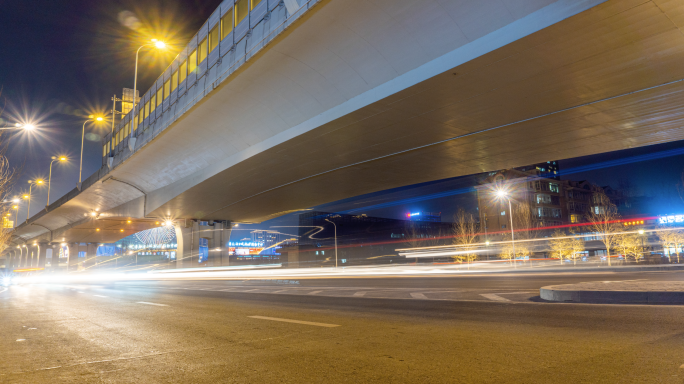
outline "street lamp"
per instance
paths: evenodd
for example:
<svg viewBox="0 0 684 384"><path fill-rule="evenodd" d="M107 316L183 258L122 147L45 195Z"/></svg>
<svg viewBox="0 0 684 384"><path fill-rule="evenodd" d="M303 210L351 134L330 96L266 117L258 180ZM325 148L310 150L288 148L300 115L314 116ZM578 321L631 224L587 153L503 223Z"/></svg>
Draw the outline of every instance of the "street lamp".
<svg viewBox="0 0 684 384"><path fill-rule="evenodd" d="M514 235L513 220L513 215L510 197L508 193L505 189L501 188L496 191L495 195L496 195L497 199L505 199L508 201L509 209L509 214L512 240L511 241L513 256L511 260L515 268L517 268L515 261L516 254L515 249Z"/></svg>
<svg viewBox="0 0 684 384"><path fill-rule="evenodd" d="M334 230L335 248L335 263L336 261L335 268L339 267L338 266L338 260L337 245L336 226L336 224L326 218L325 221L327 221L333 224L334 226Z"/></svg>
<svg viewBox="0 0 684 384"><path fill-rule="evenodd" d="M0 128L0 130L20 129L22 129L26 131L31 131L35 129L36 128L33 124L27 123L25 124L17 123L13 126L15 127L6 127Z"/></svg>
<svg viewBox="0 0 684 384"><path fill-rule="evenodd" d="M46 211L49 204L50 191L51 183L51 170L52 164L56 161L65 161L68 159L64 156L63 156L55 157L57 156L52 156L52 160L49 167L49 172L48 189L47 194Z"/></svg>
<svg viewBox="0 0 684 384"><path fill-rule="evenodd" d="M83 152L84 140L85 126L88 121L95 121L100 122L104 120L103 116L99 116L89 115L89 119L88 119L83 123L82 132L81 152L80 159L79 181L77 186L79 190L81 189L82 179L82 170Z"/></svg>
<svg viewBox="0 0 684 384"><path fill-rule="evenodd" d="M12 206L12 210L13 208L15 211L15 216L14 227L16 228L18 224L17 222L18 218L18 210L19 206L20 205L16 204ZM13 199L16 200L18 203L19 199L18 199Z"/></svg>
<svg viewBox="0 0 684 384"><path fill-rule="evenodd" d="M151 43L145 44L139 47L136 52L135 67L134 79L133 100L133 112L132 116L134 119L136 115L137 99L137 81L138 61L139 53L142 48L152 45L158 49L162 49L166 48L166 44L162 41L155 39L151 39Z"/></svg>
<svg viewBox="0 0 684 384"><path fill-rule="evenodd" d="M24 195L24 198L28 200L27 209L27 215L26 222L28 222L30 213L30 207L32 186L35 184L39 185L43 185L44 181L41 179L37 179L35 180L29 180L28 182L30 186L29 193L28 195Z"/></svg>

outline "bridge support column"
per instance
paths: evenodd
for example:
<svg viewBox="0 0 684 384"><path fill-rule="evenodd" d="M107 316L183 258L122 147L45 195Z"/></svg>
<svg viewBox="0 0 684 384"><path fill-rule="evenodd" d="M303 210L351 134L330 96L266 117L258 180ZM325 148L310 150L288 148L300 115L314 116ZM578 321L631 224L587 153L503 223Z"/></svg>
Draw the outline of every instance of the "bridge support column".
<svg viewBox="0 0 684 384"><path fill-rule="evenodd" d="M37 267L40 268L45 268L46 260L46 254L48 247L49 246L47 242L39 242L38 245L37 253L38 257L37 262Z"/></svg>
<svg viewBox="0 0 684 384"><path fill-rule="evenodd" d="M202 222L194 220L175 224L175 228L177 240L176 268L191 268L203 266L222 266L229 265L228 244L232 228L231 223L226 221ZM200 263L200 257L203 257L206 250L207 259Z"/></svg>
<svg viewBox="0 0 684 384"><path fill-rule="evenodd" d="M96 243L88 243L87 245L85 262L84 263L84 267L95 265L97 261L96 260L98 244Z"/></svg>
<svg viewBox="0 0 684 384"><path fill-rule="evenodd" d="M67 271L71 272L72 271L76 271L78 268L78 254L80 249L79 248L79 243L70 243L68 246L69 248L67 266Z"/></svg>

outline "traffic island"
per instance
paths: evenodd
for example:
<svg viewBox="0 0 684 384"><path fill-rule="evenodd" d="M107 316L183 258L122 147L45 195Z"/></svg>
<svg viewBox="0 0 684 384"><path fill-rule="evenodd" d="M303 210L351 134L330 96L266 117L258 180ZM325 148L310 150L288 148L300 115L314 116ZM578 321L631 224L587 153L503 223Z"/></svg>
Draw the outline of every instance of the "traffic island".
<svg viewBox="0 0 684 384"><path fill-rule="evenodd" d="M684 282L674 281L657 282L635 281L601 281L549 286L540 288L540 297L544 300L556 302L595 303L622 303L645 304L684 304Z"/></svg>

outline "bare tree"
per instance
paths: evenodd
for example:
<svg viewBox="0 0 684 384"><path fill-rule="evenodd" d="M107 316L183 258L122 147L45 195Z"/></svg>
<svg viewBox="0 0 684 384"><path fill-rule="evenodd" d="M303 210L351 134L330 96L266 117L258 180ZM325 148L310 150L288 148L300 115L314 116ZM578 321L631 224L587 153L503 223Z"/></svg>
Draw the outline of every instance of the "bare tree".
<svg viewBox="0 0 684 384"><path fill-rule="evenodd" d="M581 257L581 256L585 250L585 243L584 239L580 236L572 232L573 237L570 240L570 246L571 250L570 257L573 261L573 264L576 265L577 259Z"/></svg>
<svg viewBox="0 0 684 384"><path fill-rule="evenodd" d="M684 232L680 230L667 230L658 232L658 237L662 245L664 250L667 250L667 256L669 261L671 262L671 254L670 249L674 249L677 256L677 262L680 262L679 258L679 254L680 253L676 252L678 244L684 243Z"/></svg>
<svg viewBox="0 0 684 384"><path fill-rule="evenodd" d="M616 205L612 203L608 197L602 191L595 193L592 197L592 205L589 212L586 216L588 223L588 227L603 244L606 248L608 265L611 265L611 248L613 248L617 239L617 233L622 230L622 226L617 222L620 218Z"/></svg>
<svg viewBox="0 0 684 384"><path fill-rule="evenodd" d="M0 205L3 218L3 224L1 229L0 227L0 254L8 247L11 236L12 226L8 225L12 222L7 219L7 215L12 207L12 203L10 195L12 190L12 186L17 176L17 170L12 168L6 155L8 144L3 139L2 134L0 134ZM0 118L3 114L4 110L4 99L1 107L0 105ZM1 99L2 89L0 89L0 97Z"/></svg>
<svg viewBox="0 0 684 384"><path fill-rule="evenodd" d="M457 213L454 216L454 221L452 228L453 240L454 244L459 245L458 252L464 252L454 256L454 259L466 261L468 265L477 258L477 254L473 251L477 248L473 245L477 242L478 234L478 226L473 215L470 213L466 213L463 209L459 209Z"/></svg>
<svg viewBox="0 0 684 384"><path fill-rule="evenodd" d="M626 261L630 258L633 258L637 263L641 255L640 248L640 240L637 234L626 233L616 236L616 248L620 250Z"/></svg>
<svg viewBox="0 0 684 384"><path fill-rule="evenodd" d="M564 258L569 258L572 248L571 239L568 238L565 233L557 229L553 232L553 237L548 241L552 251L552 255L557 256L562 264Z"/></svg>

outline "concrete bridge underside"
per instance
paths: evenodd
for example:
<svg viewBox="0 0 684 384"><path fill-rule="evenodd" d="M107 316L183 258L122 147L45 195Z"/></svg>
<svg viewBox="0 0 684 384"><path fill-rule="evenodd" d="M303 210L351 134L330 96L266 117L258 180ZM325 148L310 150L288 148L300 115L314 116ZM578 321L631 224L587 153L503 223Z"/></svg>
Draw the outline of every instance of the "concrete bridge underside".
<svg viewBox="0 0 684 384"><path fill-rule="evenodd" d="M165 218L257 222L292 211L352 196L421 182L683 139L684 67L684 2L669 0L554 1L550 0L507 1L403 0L399 1L327 0L317 6L167 130L96 183L51 212L41 214L16 230L18 243L50 236L69 237L64 230L94 225L83 216L97 208L104 219L141 221L150 225ZM122 237L113 232L110 240Z"/></svg>

